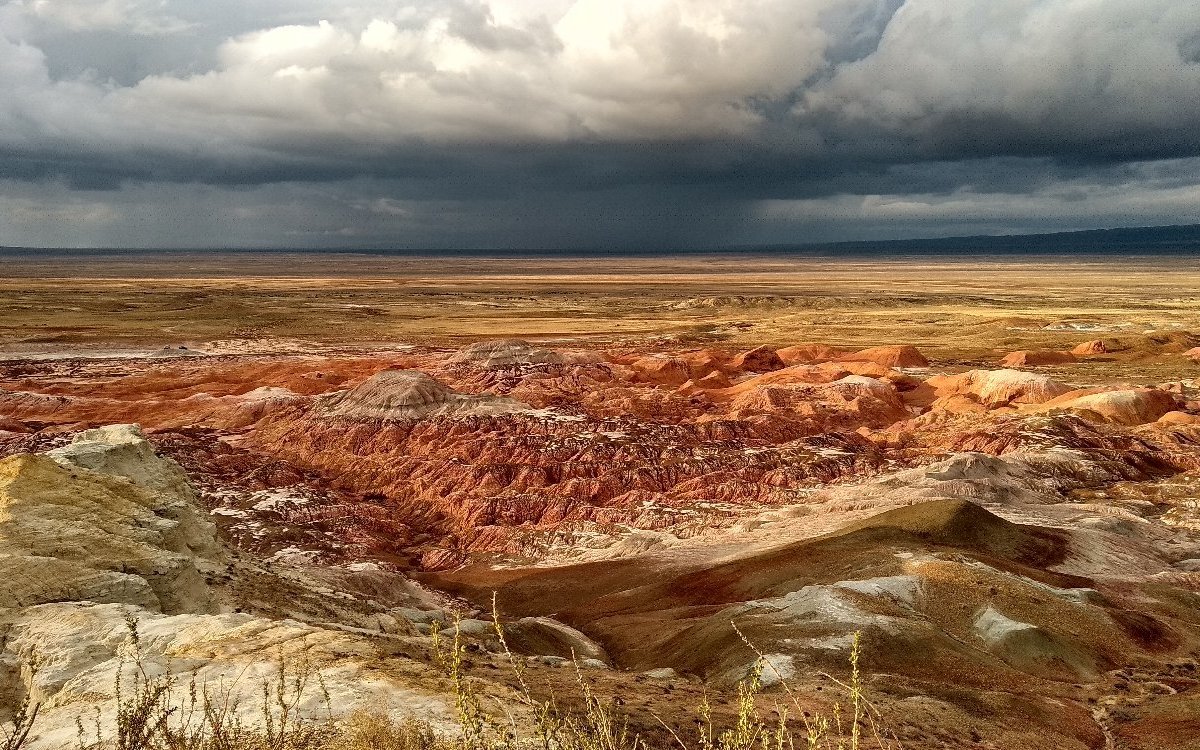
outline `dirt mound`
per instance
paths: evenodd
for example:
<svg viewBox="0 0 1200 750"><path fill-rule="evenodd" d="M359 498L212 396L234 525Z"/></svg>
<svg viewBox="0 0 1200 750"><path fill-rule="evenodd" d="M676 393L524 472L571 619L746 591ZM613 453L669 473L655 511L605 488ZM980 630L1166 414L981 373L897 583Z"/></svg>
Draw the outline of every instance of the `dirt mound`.
<svg viewBox="0 0 1200 750"><path fill-rule="evenodd" d="M943 399L964 395L973 396L975 400L991 408L1013 404L1036 404L1045 402L1069 392L1071 387L1045 376L1014 370L974 370L958 375L930 377L925 384L934 389L934 395Z"/></svg>
<svg viewBox="0 0 1200 750"><path fill-rule="evenodd" d="M1158 389L1142 388L1122 390L1100 390L1092 389L1070 392L1042 404L1040 408L1048 410L1058 409L1072 411L1087 417L1129 426L1154 422L1170 412L1178 410L1179 402L1174 394Z"/></svg>
<svg viewBox="0 0 1200 750"><path fill-rule="evenodd" d="M1065 553L1065 543L1062 537L1046 531L1024 527L1005 520L969 501L955 499L921 503L888 511L859 522L851 524L826 538L851 539L865 543L884 541L906 543L916 540L926 545L970 551L1032 567L1045 567L1061 560Z"/></svg>
<svg viewBox="0 0 1200 750"><path fill-rule="evenodd" d="M779 356L774 349L765 346L761 346L739 354L731 361L730 366L735 369L742 371L763 372L778 370L785 367L785 363Z"/></svg>
<svg viewBox="0 0 1200 750"><path fill-rule="evenodd" d="M533 365L552 365L563 364L568 361L566 357L551 349L539 347L520 339L500 339L473 343L465 347L450 358L449 363L453 365L465 365L488 369L499 369L516 368Z"/></svg>
<svg viewBox="0 0 1200 750"><path fill-rule="evenodd" d="M461 394L449 388L425 373L413 370L389 370L377 374L352 389L325 397L316 407L323 416L363 420L405 421L438 416L479 416L515 413L529 410L528 406L514 399L487 394L479 395Z"/></svg>
<svg viewBox="0 0 1200 750"><path fill-rule="evenodd" d="M823 344L815 344L811 343L790 346L777 350L777 355L789 366L799 364L812 364L831 361L845 354L844 350Z"/></svg>
<svg viewBox="0 0 1200 750"><path fill-rule="evenodd" d="M635 377L638 381L642 382L672 386L678 386L693 378L693 370L687 361L679 357L661 356L647 356L636 359L631 365Z"/></svg>
<svg viewBox="0 0 1200 750"><path fill-rule="evenodd" d="M910 345L903 345L899 346L882 346L865 349L838 357L838 361L857 362L871 362L888 367L928 367L929 361L916 348Z"/></svg>
<svg viewBox="0 0 1200 750"><path fill-rule="evenodd" d="M1090 341L1081 343L1071 349L1070 353L1078 357L1085 357L1111 353L1118 350L1115 343L1110 340L1100 339Z"/></svg>

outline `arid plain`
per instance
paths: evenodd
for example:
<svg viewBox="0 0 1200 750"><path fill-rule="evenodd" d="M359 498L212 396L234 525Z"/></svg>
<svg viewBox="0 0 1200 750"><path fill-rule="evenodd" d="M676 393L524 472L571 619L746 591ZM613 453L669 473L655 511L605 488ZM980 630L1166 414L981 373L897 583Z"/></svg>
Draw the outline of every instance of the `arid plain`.
<svg viewBox="0 0 1200 750"><path fill-rule="evenodd" d="M0 591L0 695L44 704L36 748L74 740L79 715L110 721L126 615L139 612L147 658L162 673L219 681L303 655L341 712L365 705L454 729L454 692L432 655L430 626L466 639L468 679L519 714L524 690L570 704L581 679L657 746L694 732L695 709L706 696L718 721L733 717L738 682L759 673L763 714L803 726L846 700L850 652L859 633L869 746L916 748L1200 748L1200 263L1185 258L680 256L676 257L503 258L271 253L99 255L0 256ZM504 644L490 624L493 596ZM852 735L853 717L832 731Z"/></svg>

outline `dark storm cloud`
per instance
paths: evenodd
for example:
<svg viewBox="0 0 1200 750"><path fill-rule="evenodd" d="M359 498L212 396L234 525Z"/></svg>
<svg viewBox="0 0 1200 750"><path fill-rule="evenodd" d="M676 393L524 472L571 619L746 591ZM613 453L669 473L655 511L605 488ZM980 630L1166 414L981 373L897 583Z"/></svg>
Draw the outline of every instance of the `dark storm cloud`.
<svg viewBox="0 0 1200 750"><path fill-rule="evenodd" d="M48 242L71 231L39 221L27 201L110 207L90 212L78 235L136 244L196 244L188 235L219 214L240 226L221 240L230 244L339 243L472 245L655 245L775 240L809 232L848 236L1075 225L1116 221L1200 220L1187 192L1199 181L1189 159L1200 154L1200 6L1190 0L1047 2L1043 0L640 0L437 0L335 4L320 0L192 3L181 0L10 0L0 5L0 181L14 213L0 224L0 244ZM139 212L146 217L122 235L120 218ZM262 211L222 214L263 199Z"/></svg>

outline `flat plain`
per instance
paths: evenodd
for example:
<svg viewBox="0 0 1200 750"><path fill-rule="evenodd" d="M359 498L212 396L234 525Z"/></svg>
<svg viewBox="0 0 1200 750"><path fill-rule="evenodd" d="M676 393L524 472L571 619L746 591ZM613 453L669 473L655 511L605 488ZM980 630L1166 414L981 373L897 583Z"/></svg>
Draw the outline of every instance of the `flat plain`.
<svg viewBox="0 0 1200 750"><path fill-rule="evenodd" d="M356 254L171 254L4 257L5 274L0 283L0 346L11 351L69 346L146 345L222 340L293 339L334 346L461 342L499 335L583 340L609 344L653 339L784 345L797 341L824 341L849 346L907 342L947 358L974 360L1015 349L1063 347L1085 334L1200 329L1200 266L1193 259L1165 257L817 258L797 256L711 256L551 258L417 257Z"/></svg>

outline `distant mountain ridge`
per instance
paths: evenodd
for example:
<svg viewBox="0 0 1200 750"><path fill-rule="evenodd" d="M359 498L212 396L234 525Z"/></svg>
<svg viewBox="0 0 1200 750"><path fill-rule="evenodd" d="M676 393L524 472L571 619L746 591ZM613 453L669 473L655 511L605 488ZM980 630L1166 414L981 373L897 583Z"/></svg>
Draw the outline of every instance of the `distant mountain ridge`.
<svg viewBox="0 0 1200 750"><path fill-rule="evenodd" d="M74 255L138 255L152 253L184 253L207 252L243 253L319 253L419 256L565 256L650 256L726 254L810 255L815 256L865 255L870 256L1016 254L1043 255L1177 255L1200 254L1200 224L1102 229L1033 234L983 235L931 238L752 245L687 249L637 248L521 249L478 248L428 249L374 247L304 248L273 247L269 248L45 248L0 246L0 256L27 256L51 254Z"/></svg>
<svg viewBox="0 0 1200 750"><path fill-rule="evenodd" d="M988 253L1071 254L1111 254L1120 252L1134 254L1186 254L1200 251L1200 225L1174 225L1168 226L1117 228L1034 234L964 236L939 238L774 245L764 249L774 252L837 253L926 254Z"/></svg>

